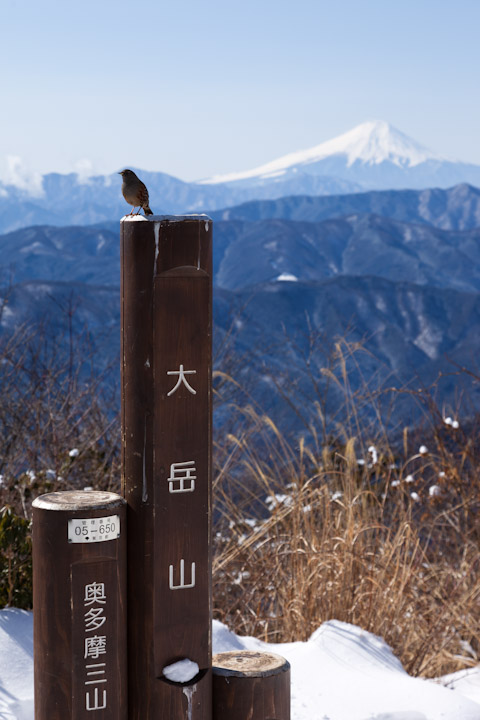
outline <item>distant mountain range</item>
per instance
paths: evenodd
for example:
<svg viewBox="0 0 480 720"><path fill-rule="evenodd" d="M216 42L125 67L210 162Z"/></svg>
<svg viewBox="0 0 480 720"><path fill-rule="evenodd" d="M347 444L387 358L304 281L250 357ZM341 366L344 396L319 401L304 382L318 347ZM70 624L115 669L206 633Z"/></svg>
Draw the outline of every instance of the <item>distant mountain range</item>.
<svg viewBox="0 0 480 720"><path fill-rule="evenodd" d="M480 383L458 371L464 367L478 374L477 360L480 354L480 294L392 281L372 276L337 276L327 280L267 283L235 291L216 288L214 292L214 353L217 368L231 375L242 391L221 381L216 383L219 396L255 404L269 413L281 430L295 435L307 433L309 425L316 423L319 406L334 421L329 430L336 433L336 423L342 424L353 395L357 395L356 406L366 424L370 420L379 429L372 397L386 411L381 421L387 426L415 425L422 417L422 406L417 397L417 391L432 388L440 412L460 418L461 424L468 415L480 410ZM22 322L44 328L52 347L68 347L68 327L72 316L74 337L88 337L88 354L82 358L98 377L108 371L109 382L118 386L120 341L120 315L119 288L79 283L30 281L12 287L0 316L2 334L14 331ZM216 418L216 428L228 419L228 411L219 403ZM339 350L343 350L349 382L343 383ZM352 354L351 349L360 340L364 349ZM468 401L462 404L462 415L456 415L463 394Z"/></svg>
<svg viewBox="0 0 480 720"><path fill-rule="evenodd" d="M385 122L367 122L340 136L308 150L292 153L253 170L217 176L190 184L161 172L137 171L149 188L152 209L157 213L211 212L253 200L273 200L289 196L334 196L349 195L371 189L414 188L446 188L462 183L480 186L480 166L448 160L428 150ZM31 191L0 182L0 233L33 225L83 225L115 220L130 210L120 193L121 179L117 174L83 178L74 173L66 175L52 173L44 175Z"/></svg>
<svg viewBox="0 0 480 720"><path fill-rule="evenodd" d="M365 377L375 385L417 388L437 382L437 400L452 413L462 392L467 393L472 411L480 409L480 382L456 374L460 366L477 376L480 347L480 191L465 184L446 190L369 192L325 197L296 196L272 201L256 201L214 212L214 304L215 344L218 367L229 370L289 430L298 431L314 407L312 398L327 387L321 368L329 351L342 336L365 345L358 361L350 359L352 392L361 387ZM0 296L6 299L0 318L0 333L11 333L23 322L40 323L46 317L63 343L65 322L74 308L76 334L88 327L100 372L117 359L119 350L119 222L82 227L35 226L0 235ZM394 420L412 423L418 416L414 401L402 394ZM329 386L331 408L341 407L340 389ZM298 414L292 413L290 403L300 403Z"/></svg>
<svg viewBox="0 0 480 720"><path fill-rule="evenodd" d="M283 275L302 281L322 280L341 275L368 275L418 284L469 291L480 291L480 190L464 185L445 190L371 192L346 196L314 197L297 196L273 201L257 201L212 213L215 222L214 247L214 284L227 290L237 290L276 280ZM65 281L117 286L119 281L119 221L88 226L63 227L37 226L17 230L0 237L0 277L15 284L35 279L45 281Z"/></svg>
<svg viewBox="0 0 480 720"><path fill-rule="evenodd" d="M284 186L288 183L295 187L296 179L306 176L310 178L326 176L343 179L368 189L446 187L463 182L480 185L480 166L453 161L431 151L384 121L372 121L363 123L346 133L312 148L292 153L249 171L219 175L203 181L205 185L214 186L224 185L240 187L253 185L259 188L277 183Z"/></svg>
<svg viewBox="0 0 480 720"><path fill-rule="evenodd" d="M216 223L215 283L220 287L231 290L251 288L266 282L320 281L340 276L361 277L371 276L397 282L469 292L480 292L480 228L462 231L445 231L430 226L405 223L369 214L359 214L313 223L276 219L268 219L254 222L236 221Z"/></svg>
<svg viewBox="0 0 480 720"><path fill-rule="evenodd" d="M275 218L314 222L356 214L373 214L407 223L427 224L446 230L462 230L480 227L480 189L462 183L447 190L437 189L369 192L346 195L318 196L292 196L274 200L258 200L247 202L235 207L209 213L214 220L245 220L250 221Z"/></svg>
<svg viewBox="0 0 480 720"><path fill-rule="evenodd" d="M34 225L50 225L61 226L84 225L117 220L130 211L131 207L126 204L121 194L121 179L119 175L97 176L81 181L76 174L63 175L52 173L43 176L43 192L31 196L26 190L0 183L0 233ZM184 182L161 172L149 172L136 169L138 174L148 187L151 207L155 214L176 214L195 213L228 206L260 197L275 198L292 192L290 184L265 187L260 193L255 186L242 188L219 185L210 186ZM341 179L320 177L297 183L298 192L320 194L343 193L354 192L361 189L359 185Z"/></svg>

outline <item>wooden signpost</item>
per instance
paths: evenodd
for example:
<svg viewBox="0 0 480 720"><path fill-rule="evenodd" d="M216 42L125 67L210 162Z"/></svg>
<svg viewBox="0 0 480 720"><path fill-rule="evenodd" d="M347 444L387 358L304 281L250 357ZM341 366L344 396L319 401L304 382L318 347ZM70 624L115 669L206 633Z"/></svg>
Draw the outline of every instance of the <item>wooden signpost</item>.
<svg viewBox="0 0 480 720"><path fill-rule="evenodd" d="M123 492L128 504L129 537L128 566L129 720L151 720L164 717L170 720L211 720L211 414L212 222L206 216L126 218L121 222L122 372L122 410ZM189 684L180 684L165 679L164 668L185 658L198 665L199 671Z"/></svg>
<svg viewBox="0 0 480 720"><path fill-rule="evenodd" d="M127 216L121 222L121 280L122 490L125 500L112 493L90 492L50 493L33 502L35 695L35 720L91 720L290 720L290 668L284 659L269 653L225 653L215 657L212 700L211 462L212 402L211 392L212 332L212 221L206 216ZM179 663L183 673L178 676L172 668Z"/></svg>
<svg viewBox="0 0 480 720"><path fill-rule="evenodd" d="M42 495L33 502L33 564L35 720L71 719L76 720L127 720L126 653L126 501L115 493L66 491Z"/></svg>

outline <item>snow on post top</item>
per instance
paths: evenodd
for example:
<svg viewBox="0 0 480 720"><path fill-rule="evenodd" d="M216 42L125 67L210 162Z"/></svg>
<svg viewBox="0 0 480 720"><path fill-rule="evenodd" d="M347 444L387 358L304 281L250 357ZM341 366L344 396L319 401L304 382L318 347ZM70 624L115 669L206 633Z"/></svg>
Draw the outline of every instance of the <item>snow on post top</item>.
<svg viewBox="0 0 480 720"><path fill-rule="evenodd" d="M171 222L194 221L198 221L211 222L211 218L205 214L168 215L149 215L145 216L144 214L136 213L134 214L127 214L121 218L120 222L136 222L140 221L153 222Z"/></svg>

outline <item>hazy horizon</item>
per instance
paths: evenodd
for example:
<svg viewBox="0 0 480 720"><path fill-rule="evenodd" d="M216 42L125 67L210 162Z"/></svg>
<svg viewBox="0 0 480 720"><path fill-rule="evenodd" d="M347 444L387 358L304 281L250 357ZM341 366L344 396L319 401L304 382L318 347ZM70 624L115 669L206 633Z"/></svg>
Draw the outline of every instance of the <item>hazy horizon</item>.
<svg viewBox="0 0 480 720"><path fill-rule="evenodd" d="M477 39L480 5L473 0L390 3L374 0L359 4L351 0L340 0L335 5L319 0L300 0L296 3L245 0L241 6L228 6L218 0L208 0L200 6L190 0L168 4L143 0L133 9L125 0L73 5L47 0L40 5L32 0L4 0L4 20L0 53L4 74L4 109L0 139L0 180L51 172L110 173L125 166L165 172L187 181L253 168L288 153L318 145L370 119L385 120L434 152L460 161L480 164L478 76L480 53Z"/></svg>

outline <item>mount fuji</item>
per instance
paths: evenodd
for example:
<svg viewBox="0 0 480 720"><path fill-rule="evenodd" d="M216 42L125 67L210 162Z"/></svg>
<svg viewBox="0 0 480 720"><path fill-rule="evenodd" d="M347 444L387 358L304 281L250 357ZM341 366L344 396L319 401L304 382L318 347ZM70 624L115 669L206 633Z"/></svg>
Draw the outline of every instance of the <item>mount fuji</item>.
<svg viewBox="0 0 480 720"><path fill-rule="evenodd" d="M480 166L451 160L426 148L385 121L368 121L343 134L309 149L291 153L256 168L242 172L219 175L200 181L204 185L224 185L242 187L264 187L272 184L291 185L292 194L298 194L294 186L313 184L319 179L327 177L339 179L358 185L363 189L401 189L405 188L420 189L428 187L449 187L462 182L480 186Z"/></svg>
<svg viewBox="0 0 480 720"><path fill-rule="evenodd" d="M274 200L294 196L345 196L375 190L446 188L465 183L480 187L480 166L450 160L432 152L384 121L366 122L339 136L309 149L291 153L252 170L216 176L190 184L161 172L136 171L149 188L151 205L157 214L167 213L212 212L255 200ZM34 178L34 183L0 183L0 234L31 225L87 225L117 219L130 210L121 197L119 174L82 177L75 173L67 174L50 173Z"/></svg>

